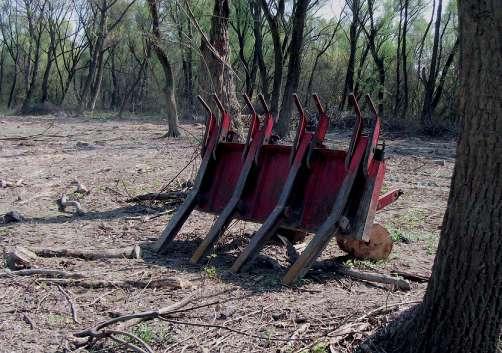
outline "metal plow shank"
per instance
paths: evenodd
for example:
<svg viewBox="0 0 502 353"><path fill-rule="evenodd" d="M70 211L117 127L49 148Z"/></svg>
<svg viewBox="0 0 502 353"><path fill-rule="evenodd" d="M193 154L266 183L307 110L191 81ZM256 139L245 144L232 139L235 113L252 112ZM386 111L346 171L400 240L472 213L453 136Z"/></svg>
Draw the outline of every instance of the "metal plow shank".
<svg viewBox="0 0 502 353"><path fill-rule="evenodd" d="M219 123L206 102L198 95L199 100L208 112L208 117L206 121L206 127L202 149L203 157L198 174L195 179L193 188L187 198L177 211L164 230L161 236L154 246L155 250L162 254L166 253L169 245L180 230L182 226L198 203L201 186L207 173L206 172L210 165L214 162L216 149L219 141L225 140L229 131L231 124L231 118L224 109L216 96L213 97L220 108L221 115L221 119Z"/></svg>
<svg viewBox="0 0 502 353"><path fill-rule="evenodd" d="M300 114L300 118L296 135L294 149L292 155L292 164L278 202L270 215L251 239L249 244L234 263L231 270L236 273L261 250L265 244L276 232L285 219L285 213L291 194L294 189L296 183L301 169L307 163L306 158L308 153L316 144L320 144L324 139L329 123L329 119L317 96L313 95L319 111L319 122L317 132L308 132L306 129L306 115L297 96L298 95L294 95L295 103Z"/></svg>
<svg viewBox="0 0 502 353"><path fill-rule="evenodd" d="M299 113L299 121L293 146L273 144L269 141L275 121L262 95L258 96L265 112L262 123L248 97L244 96L246 103L251 111L251 120L245 143L234 143L227 138L231 128L231 119L219 100L215 97L221 116L219 121L204 101L199 99L208 112L202 150L203 157L192 191L169 223L156 245L157 251L164 253L194 208L218 216L208 233L191 257L191 262L196 263L204 257L225 231L234 218L263 224L251 238L248 245L233 264L232 271L239 272L256 256L270 238L281 228L304 232L316 233L307 247L290 268L283 279L283 284L291 284L305 274L333 237L358 240L369 240L376 211L395 201L401 194L400 190L391 191L379 198L385 172L385 163L383 159L383 147L378 146L380 131L380 120L371 100L367 96L367 102L372 113L372 124L363 135L363 118L356 99L353 95L349 96L356 113L356 119L348 151L328 149L323 143L329 126L329 118L318 97L314 95L319 118L315 129L308 129L307 117L296 94L294 100ZM349 223L341 228L341 220Z"/></svg>

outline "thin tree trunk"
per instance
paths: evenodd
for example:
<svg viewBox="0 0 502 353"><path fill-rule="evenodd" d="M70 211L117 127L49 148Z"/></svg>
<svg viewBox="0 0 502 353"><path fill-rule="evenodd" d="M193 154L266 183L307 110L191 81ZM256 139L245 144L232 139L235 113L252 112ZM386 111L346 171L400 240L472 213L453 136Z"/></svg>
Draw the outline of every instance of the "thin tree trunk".
<svg viewBox="0 0 502 353"><path fill-rule="evenodd" d="M422 304L409 314L388 327L372 342L388 353L442 353L446 352L465 353L493 353L497 351L497 343L502 331L502 243L502 152L500 142L500 128L502 124L502 86L501 82L502 72L502 10L500 0L489 0L482 2L475 0L459 0L460 64L460 89L459 110L463 124L457 147L457 156L446 213L443 222L437 253L428 287Z"/></svg>
<svg viewBox="0 0 502 353"><path fill-rule="evenodd" d="M2 48L0 55L0 103L1 101L2 93L3 89L4 73L4 64L5 60L4 49L5 49L3 45Z"/></svg>
<svg viewBox="0 0 502 353"><path fill-rule="evenodd" d="M295 10L293 14L293 25L291 41L289 48L289 60L287 77L282 100L281 109L276 129L277 134L282 137L287 136L290 126L293 98L292 96L296 91L298 87L301 70L301 55L303 47L303 35L307 11L310 0L297 0L295 4Z"/></svg>
<svg viewBox="0 0 502 353"><path fill-rule="evenodd" d="M45 67L43 78L41 90L42 91L41 98L42 103L48 101L49 79L52 66L54 59L54 55L55 49L54 51L55 41L55 34L51 28L49 35L50 35L50 40L49 47L47 53L47 58L46 69Z"/></svg>
<svg viewBox="0 0 502 353"><path fill-rule="evenodd" d="M269 98L268 85L267 68L264 60L263 51L262 19L261 11L262 11L259 0L250 1L250 7L253 18L253 31L255 42L254 46L254 50L260 75L261 92L268 101Z"/></svg>
<svg viewBox="0 0 502 353"><path fill-rule="evenodd" d="M171 64L165 52L161 46L160 24L159 19L159 15L156 0L148 0L149 9L152 20L152 33L154 38L152 41L152 47L155 52L158 59L161 64L164 73L165 83L163 91L165 99L168 127L168 131L165 136L170 137L176 137L180 136L178 128L178 121L175 94L175 90L174 77Z"/></svg>
<svg viewBox="0 0 502 353"><path fill-rule="evenodd" d="M409 103L409 97L408 78L407 47L408 10L409 6L409 0L404 0L404 18L402 32L402 45L401 47L402 51L401 56L402 60L403 80L403 87L404 99L402 109L402 116L406 117L408 109Z"/></svg>
<svg viewBox="0 0 502 353"><path fill-rule="evenodd" d="M359 25L359 15L360 5L359 0L352 0L351 4L352 18L349 30L349 43L350 47L349 58L347 65L347 69L346 73L344 86L341 99L339 106L339 109L342 110L345 108L346 99L348 94L353 92L354 88L354 77L356 54L357 48L357 44L359 33L358 29Z"/></svg>
<svg viewBox="0 0 502 353"><path fill-rule="evenodd" d="M112 81L112 90L110 106L111 109L114 110L118 107L119 107L120 87L119 80L117 75L116 64L116 52L115 54L116 47L113 47L110 51L110 56L111 66L110 70Z"/></svg>
<svg viewBox="0 0 502 353"><path fill-rule="evenodd" d="M239 118L240 112L240 107L236 95L233 77L233 73L229 67L230 52L228 26L229 26L230 4L230 0L215 0L209 38L209 43L217 53L219 57L216 56L203 38L201 45L201 51L208 69L208 75L211 81L204 79L201 80L201 88L207 92L213 92L217 94L225 107L233 117L232 122L237 130L241 130L241 123Z"/></svg>
<svg viewBox="0 0 502 353"><path fill-rule="evenodd" d="M279 108L279 98L281 89L283 73L283 48L280 35L279 22L284 13L284 0L279 0L276 16L273 16L270 10L267 0L261 0L261 4L270 28L274 51L274 69L273 84L270 102L271 106L271 110L274 115L277 115Z"/></svg>
<svg viewBox="0 0 502 353"><path fill-rule="evenodd" d="M442 10L442 0L438 0L438 5L436 13L436 17L435 28L432 53L429 73L428 77L425 82L424 93L424 97L423 101L421 118L423 126L429 131L432 127L432 116L433 112L432 105L436 81L437 77L439 45L441 24Z"/></svg>
<svg viewBox="0 0 502 353"><path fill-rule="evenodd" d="M20 51L18 47L16 47L16 53L14 61L14 69L13 76L9 93L9 96L7 106L9 109L12 108L14 101L14 95L16 87L18 74L18 69L19 51Z"/></svg>

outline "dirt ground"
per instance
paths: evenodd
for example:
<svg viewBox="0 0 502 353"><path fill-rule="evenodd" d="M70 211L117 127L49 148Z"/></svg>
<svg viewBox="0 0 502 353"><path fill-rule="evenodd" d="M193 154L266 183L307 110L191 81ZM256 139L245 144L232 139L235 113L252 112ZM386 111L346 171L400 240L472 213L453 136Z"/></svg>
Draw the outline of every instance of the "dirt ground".
<svg viewBox="0 0 502 353"><path fill-rule="evenodd" d="M159 236L172 214L158 205L125 203L128 196L160 191L197 153L197 141L203 133L202 125L182 124L183 137L176 139L161 139L165 126L159 121L145 119L115 120L97 115L93 117L0 117L0 179L16 183L21 179L17 186L0 188L0 215L15 209L26 218L23 222L0 225L0 244L4 252L16 246L83 249L109 249L138 244L144 248L142 259L108 259L89 261L73 258L39 258L38 267L83 272L95 279L152 279L177 277L191 284L181 289L163 288L104 288L88 289L75 285L60 287L40 277L0 276L0 352L62 352L69 347L72 334L109 318L115 313L129 313L165 307L194 293L199 297L187 306L188 310L171 315L171 322L156 320L140 324L130 330L158 352L273 352L278 351L349 352L378 326L384 323L406 305L392 307L396 303L407 303L421 300L426 283L411 282L411 291L396 291L389 287L353 280L320 270L313 271L295 287L282 287L280 280L288 265L285 248L275 242L267 246L248 272L236 275L227 270L246 244L256 225L240 222L234 223L215 249L215 254L200 265L190 265L189 257L211 225L214 217L195 212L183 228L168 255L158 256L147 248ZM386 136L388 167L384 189L401 187L405 194L395 203L377 215L377 221L389 229L395 242L393 251L388 261L376 262L346 260L346 264L362 270L387 274L395 269L429 275L447 198L454 159L454 140L430 140L414 137L399 138ZM92 192L79 200L86 213L80 216L59 211L55 201L63 193L73 196L75 179L84 184ZM124 345L104 339L102 343L82 352L126 352ZM182 172L169 187L174 189L195 176L200 158ZM330 143L337 147L346 145L348 132L329 134ZM325 252L321 260L343 255L334 241ZM383 305L387 315L375 314L360 318ZM70 301L74 302L78 324L72 317ZM335 331L348 323L354 323L346 332Z"/></svg>

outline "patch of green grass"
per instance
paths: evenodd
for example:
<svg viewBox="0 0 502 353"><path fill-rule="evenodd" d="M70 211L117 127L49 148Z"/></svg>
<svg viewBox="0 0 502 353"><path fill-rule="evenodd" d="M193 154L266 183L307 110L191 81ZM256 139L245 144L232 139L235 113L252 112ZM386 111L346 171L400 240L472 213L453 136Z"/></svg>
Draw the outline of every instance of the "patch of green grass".
<svg viewBox="0 0 502 353"><path fill-rule="evenodd" d="M440 238L430 233L424 238L426 249L426 253L429 255L433 255L436 253L438 245L439 239Z"/></svg>
<svg viewBox="0 0 502 353"><path fill-rule="evenodd" d="M350 259L344 262L344 263L347 267L351 268L366 269L372 269L380 267L384 267L386 263L389 260L364 260L354 259Z"/></svg>
<svg viewBox="0 0 502 353"><path fill-rule="evenodd" d="M160 326L152 326L148 323L141 323L133 328L132 333L138 337L146 343L160 345L171 344L176 341L172 335L169 330L164 327ZM128 338L128 342L134 343L134 340Z"/></svg>
<svg viewBox="0 0 502 353"><path fill-rule="evenodd" d="M427 215L427 211L423 209L412 208L414 209L407 210L409 211L403 215L396 220L395 225L406 230L411 230L422 229L422 227L426 222Z"/></svg>
<svg viewBox="0 0 502 353"><path fill-rule="evenodd" d="M218 277L218 272L215 266L210 266L208 265L203 267L203 270L206 276L211 279L214 279Z"/></svg>
<svg viewBox="0 0 502 353"><path fill-rule="evenodd" d="M52 326L57 326L66 325L68 322L69 324L69 319L63 315L55 313L49 313L47 316L47 323Z"/></svg>
<svg viewBox="0 0 502 353"><path fill-rule="evenodd" d="M312 347L310 351L312 353L327 353L330 351L329 346L329 344L325 342L319 342Z"/></svg>
<svg viewBox="0 0 502 353"><path fill-rule="evenodd" d="M133 331L133 333L146 343L151 343L153 342L155 337L155 333L151 326L145 323L141 323L135 327Z"/></svg>

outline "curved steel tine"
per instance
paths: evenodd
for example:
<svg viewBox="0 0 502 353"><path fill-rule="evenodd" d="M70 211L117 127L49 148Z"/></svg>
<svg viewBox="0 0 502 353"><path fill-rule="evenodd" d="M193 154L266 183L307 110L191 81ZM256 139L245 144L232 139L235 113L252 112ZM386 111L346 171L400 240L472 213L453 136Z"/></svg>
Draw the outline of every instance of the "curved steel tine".
<svg viewBox="0 0 502 353"><path fill-rule="evenodd" d="M294 92L293 96L295 103L296 106L299 112L302 116L304 119L305 117L305 112L299 99L297 94L295 93Z"/></svg>
<svg viewBox="0 0 502 353"><path fill-rule="evenodd" d="M378 116L378 112L369 94L366 94L365 97L366 101L370 108L370 109L375 116L376 117Z"/></svg>
<svg viewBox="0 0 502 353"><path fill-rule="evenodd" d="M251 111L253 115L257 115L256 111L250 99L247 94L243 93L245 94L242 95L244 99L246 104Z"/></svg>
<svg viewBox="0 0 502 353"><path fill-rule="evenodd" d="M356 145L358 136L361 134L363 127L363 122L362 115L357 99L352 92L349 96L349 100L353 106L357 116L357 120L354 126L350 143L345 162L345 167L348 168L350 164Z"/></svg>
<svg viewBox="0 0 502 353"><path fill-rule="evenodd" d="M324 114L326 112L322 104L318 95L317 94L313 94L313 98L316 106L319 112L319 114Z"/></svg>
<svg viewBox="0 0 502 353"><path fill-rule="evenodd" d="M212 95L213 99L217 105L221 113L222 114L226 112L226 110L224 108L222 103L219 98L216 94L214 94Z"/></svg>
<svg viewBox="0 0 502 353"><path fill-rule="evenodd" d="M351 102L353 106L357 116L359 117L357 118L362 118L362 114L357 99L353 93L349 94L349 99Z"/></svg>
<svg viewBox="0 0 502 353"><path fill-rule="evenodd" d="M267 114L270 113L270 110L264 97L263 94L260 93L258 96L259 99L261 104L262 105L264 109Z"/></svg>
<svg viewBox="0 0 502 353"><path fill-rule="evenodd" d="M209 114L211 115L213 114L211 109L209 105L207 103L202 97L203 96L197 95L197 97L200 102Z"/></svg>

